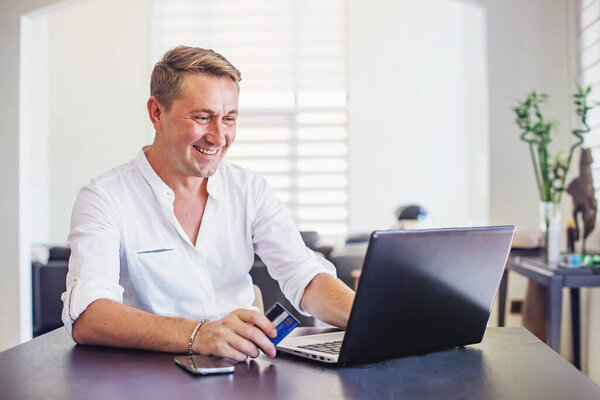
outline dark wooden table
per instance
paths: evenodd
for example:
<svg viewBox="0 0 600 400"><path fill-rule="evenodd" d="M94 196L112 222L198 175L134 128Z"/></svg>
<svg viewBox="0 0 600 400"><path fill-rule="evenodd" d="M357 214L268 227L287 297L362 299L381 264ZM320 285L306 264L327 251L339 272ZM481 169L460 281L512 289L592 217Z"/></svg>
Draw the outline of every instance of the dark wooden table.
<svg viewBox="0 0 600 400"><path fill-rule="evenodd" d="M401 398L418 399L600 399L600 388L565 360L523 328L489 328L481 344L423 355L400 358L373 364L344 368L330 367L281 355L272 360L262 356L255 360L236 365L235 374L203 377L191 375L174 364L172 354L75 345L64 329L60 328L0 354L0 399L217 399L377 399Z"/></svg>
<svg viewBox="0 0 600 400"><path fill-rule="evenodd" d="M508 286L508 275L509 271L515 272L545 286L547 291L546 324L547 344L557 352L560 352L562 309L562 294L563 288L570 288L571 305L573 348L574 359L573 363L579 370L581 366L580 347L580 296L579 287L600 287L600 268L593 268L585 267L572 269L559 267L556 263L547 263L541 255L529 255L512 252L508 259L505 271L500 286L498 299L499 303L498 325L502 327L505 322L505 311Z"/></svg>

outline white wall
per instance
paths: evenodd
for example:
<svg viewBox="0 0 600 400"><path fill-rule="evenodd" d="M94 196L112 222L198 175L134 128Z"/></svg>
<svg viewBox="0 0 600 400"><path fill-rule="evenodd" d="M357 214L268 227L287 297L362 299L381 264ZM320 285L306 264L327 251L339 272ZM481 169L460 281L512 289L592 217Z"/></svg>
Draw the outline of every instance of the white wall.
<svg viewBox="0 0 600 400"><path fill-rule="evenodd" d="M21 310L29 308L32 301L21 295L21 288L31 287L30 277L25 274L21 275L20 271L26 268L26 256L20 257L29 252L29 243L24 243L20 235L19 218L23 213L19 204L19 175L22 169L19 163L19 111L20 19L21 15L54 3L52 0L14 0L0 2L0 75L0 119L4 127L0 138L0 182L2 182L2 196L0 196L0 219L2 226L0 233L0 241L2 248L0 252L0 327L0 350L16 345L30 334L31 322L21 318Z"/></svg>
<svg viewBox="0 0 600 400"><path fill-rule="evenodd" d="M151 68L150 17L150 0L88 0L47 15L48 35L48 135L49 215L49 243L65 244L68 232L71 210L79 189L94 177L135 157L141 146L151 143L151 125L148 120L145 102L149 95L149 84Z"/></svg>
<svg viewBox="0 0 600 400"><path fill-rule="evenodd" d="M550 94L550 100L543 109L546 117L560 122L556 143L560 149L567 147L572 119L571 114L570 95L573 91L576 74L572 50L568 3L564 0L537 0L531 1L507 0L487 2L490 93L490 146L491 220L493 224L516 223L522 226L537 228L539 196L536 191L534 174L527 147L519 138L519 132L514 122L514 114L510 109L532 89Z"/></svg>
<svg viewBox="0 0 600 400"><path fill-rule="evenodd" d="M535 178L527 146L519 138L520 133L514 122L514 114L510 109L532 89L550 94L550 100L543 109L547 118L555 119L561 122L555 144L565 147L569 136L563 131L569 128L571 123L568 105L574 75L572 67L567 60L571 59L571 49L567 1L549 1L541 0L525 2L511 0L503 2L488 2L488 42L490 89L490 207L491 224L514 223L521 227L537 228L539 223L539 196L535 186ZM509 285L509 299L524 300L527 280L520 275L511 274ZM568 358L571 353L568 329L563 329L562 354ZM521 325L520 317L507 320L509 325ZM569 321L566 313L564 320Z"/></svg>
<svg viewBox="0 0 600 400"><path fill-rule="evenodd" d="M25 212L23 216L28 221L20 221L29 228L25 234L31 243L44 245L48 242L49 224L49 203L48 199L49 189L48 158L48 121L49 117L48 74L47 62L48 58L48 26L46 17L42 16L36 18L30 18L24 21L26 28L22 31L24 40L28 40L28 45L22 47L21 57L23 61L22 68L22 83L20 103L21 124L20 129L22 133L21 140L20 156L22 165L21 180L25 183L23 187L24 193L20 205Z"/></svg>
<svg viewBox="0 0 600 400"><path fill-rule="evenodd" d="M78 189L96 175L135 156L140 147L151 140L150 127L145 118L145 100L149 94L150 52L150 0L120 1L100 0L57 2L40 1L7 1L0 3L0 49L3 55L0 61L0 88L2 92L0 112L4 128L0 141L0 178L3 183L0 210L3 228L0 233L3 250L0 255L0 351L31 337L31 307L30 244L45 241L64 243L68 228L71 207ZM19 63L22 28L23 35L23 62ZM24 89L19 98L19 86Z"/></svg>
<svg viewBox="0 0 600 400"><path fill-rule="evenodd" d="M410 203L418 203L428 210L431 224L441 226L484 224L488 222L488 167L487 80L485 42L485 11L479 6L448 0L374 2L351 1L349 5L349 80L351 220L351 230L357 232L392 227L396 207Z"/></svg>

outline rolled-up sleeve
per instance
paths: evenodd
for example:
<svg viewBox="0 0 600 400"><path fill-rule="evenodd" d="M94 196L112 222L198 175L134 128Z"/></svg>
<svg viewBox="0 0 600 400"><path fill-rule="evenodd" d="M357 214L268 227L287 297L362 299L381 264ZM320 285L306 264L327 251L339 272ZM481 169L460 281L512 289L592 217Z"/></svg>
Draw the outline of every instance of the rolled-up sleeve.
<svg viewBox="0 0 600 400"><path fill-rule="evenodd" d="M252 236L255 252L266 265L270 275L277 280L282 291L286 297L302 315L309 315L300 308L300 303L305 289L316 275L324 273L336 276L335 267L328 261L317 255L304 244L298 229L290 214L264 178L257 176L253 186L253 207Z"/></svg>
<svg viewBox="0 0 600 400"><path fill-rule="evenodd" d="M72 324L89 305L94 301L101 298L105 298L123 303L123 288L119 285L120 267L119 255L121 238L120 220L117 209L109 195L92 183L82 188L78 195L72 214L70 231L67 242L71 252L66 283L66 290L62 295L63 305L62 320L68 332L72 335Z"/></svg>

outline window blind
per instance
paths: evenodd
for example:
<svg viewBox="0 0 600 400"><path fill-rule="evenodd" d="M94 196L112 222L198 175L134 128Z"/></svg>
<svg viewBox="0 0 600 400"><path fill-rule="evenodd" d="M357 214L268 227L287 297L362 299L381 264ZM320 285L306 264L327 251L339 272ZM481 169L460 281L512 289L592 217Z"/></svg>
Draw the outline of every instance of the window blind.
<svg viewBox="0 0 600 400"><path fill-rule="evenodd" d="M229 161L258 172L267 179L288 207L301 230L315 230L324 237L337 238L345 236L348 230L348 157L346 63L346 0L155 0L153 6L153 51L155 61L167 50L181 44L213 49L224 56L242 72L237 139L225 158Z"/></svg>
<svg viewBox="0 0 600 400"><path fill-rule="evenodd" d="M577 3L577 14L579 66L579 80L583 86L593 85L593 90L591 100L598 99L600 79L600 0L579 0ZM592 155L595 161L592 167L593 178L596 192L596 197L600 199L600 107L595 107L588 114L588 123L591 127L591 131L585 135L585 141L584 146L592 149ZM575 166L573 172L577 172L578 168Z"/></svg>

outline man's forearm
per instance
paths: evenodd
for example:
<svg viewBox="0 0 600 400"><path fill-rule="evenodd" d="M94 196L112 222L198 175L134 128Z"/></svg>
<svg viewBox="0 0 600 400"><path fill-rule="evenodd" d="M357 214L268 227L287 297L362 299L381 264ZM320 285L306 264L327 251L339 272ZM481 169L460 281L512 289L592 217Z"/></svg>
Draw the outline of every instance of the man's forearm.
<svg viewBox="0 0 600 400"><path fill-rule="evenodd" d="M189 319L158 316L147 312L106 299L99 299L90 304L86 310L80 315L73 325L73 338L77 343L141 349L182 353L187 351L187 346L192 332L197 322Z"/></svg>
<svg viewBox="0 0 600 400"><path fill-rule="evenodd" d="M306 288L300 304L301 309L308 312L320 320L329 324L343 328L347 326L348 321L355 293L339 279L325 273L316 275Z"/></svg>

